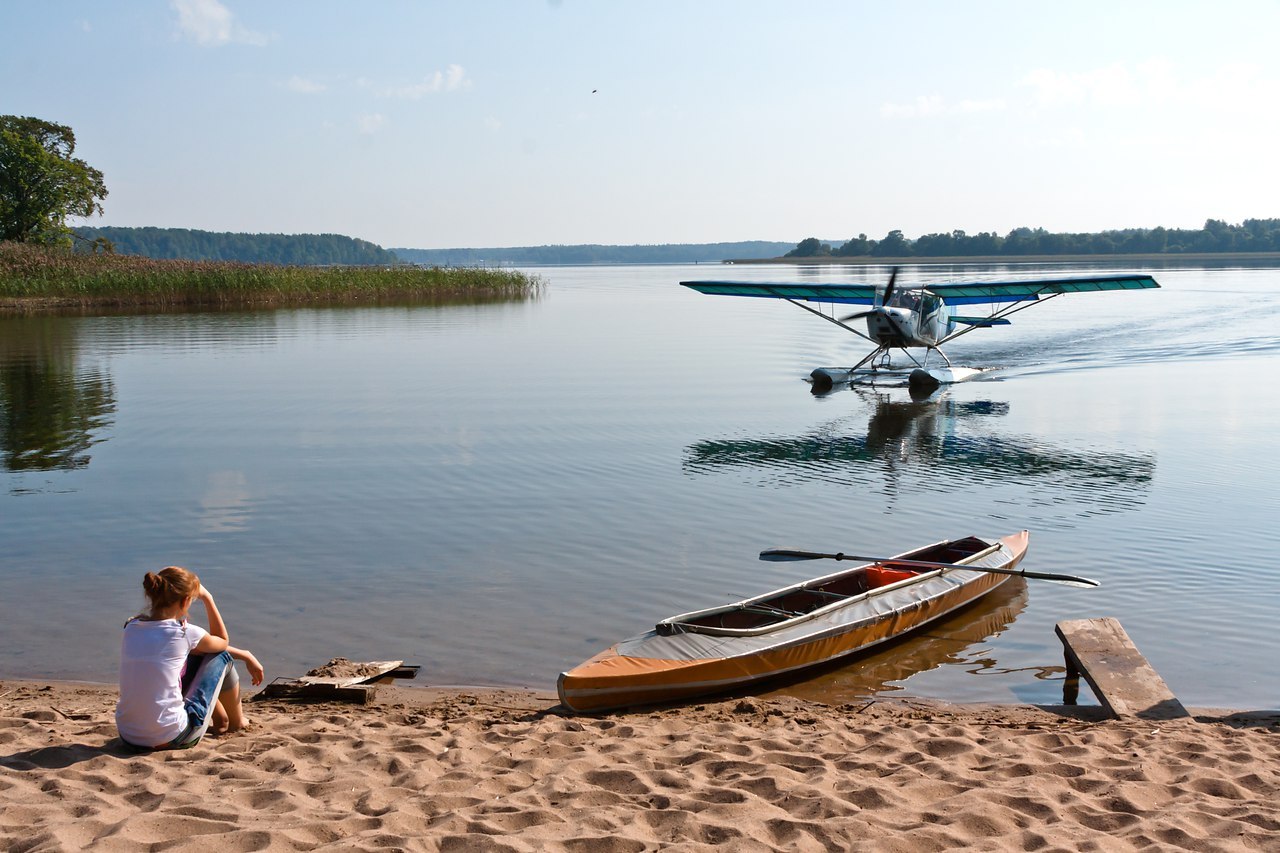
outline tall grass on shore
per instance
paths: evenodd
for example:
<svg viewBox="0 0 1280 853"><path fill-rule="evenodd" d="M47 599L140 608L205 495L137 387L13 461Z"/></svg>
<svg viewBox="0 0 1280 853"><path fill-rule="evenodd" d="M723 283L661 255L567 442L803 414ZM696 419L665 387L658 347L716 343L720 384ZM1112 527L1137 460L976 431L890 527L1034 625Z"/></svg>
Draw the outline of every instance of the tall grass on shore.
<svg viewBox="0 0 1280 853"><path fill-rule="evenodd" d="M279 307L318 304L444 303L523 300L540 294L541 279L515 270L483 268L355 267L309 267L225 262L166 260L104 254L75 254L61 249L0 241L0 310L24 312L50 309L87 308Z"/></svg>

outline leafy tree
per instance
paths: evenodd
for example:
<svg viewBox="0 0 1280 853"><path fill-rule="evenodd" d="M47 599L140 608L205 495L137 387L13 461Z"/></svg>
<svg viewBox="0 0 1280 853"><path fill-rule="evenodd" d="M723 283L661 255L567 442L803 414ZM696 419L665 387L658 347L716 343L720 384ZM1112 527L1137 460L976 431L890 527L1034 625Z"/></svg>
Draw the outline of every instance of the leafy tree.
<svg viewBox="0 0 1280 853"><path fill-rule="evenodd" d="M834 251L835 255L844 257L855 256L865 256L870 254L874 245L874 241L869 241L865 233L861 233L855 238L851 238Z"/></svg>
<svg viewBox="0 0 1280 853"><path fill-rule="evenodd" d="M874 256L883 257L907 257L913 253L910 242L906 240L901 230L891 230L883 240L878 241L870 253Z"/></svg>
<svg viewBox="0 0 1280 853"><path fill-rule="evenodd" d="M787 253L785 257L808 257L827 256L831 255L831 246L821 241L814 237L810 237L801 241L796 248Z"/></svg>
<svg viewBox="0 0 1280 853"><path fill-rule="evenodd" d="M102 212L101 201L107 194L102 173L74 156L75 138L71 128L32 117L0 115L0 239L22 242L65 243L69 241L69 232L64 222L69 215L85 217Z"/></svg>
<svg viewBox="0 0 1280 853"><path fill-rule="evenodd" d="M913 250L915 255L936 257L962 254L959 248L965 238L964 231L955 231L950 233L934 233L922 235L914 241Z"/></svg>

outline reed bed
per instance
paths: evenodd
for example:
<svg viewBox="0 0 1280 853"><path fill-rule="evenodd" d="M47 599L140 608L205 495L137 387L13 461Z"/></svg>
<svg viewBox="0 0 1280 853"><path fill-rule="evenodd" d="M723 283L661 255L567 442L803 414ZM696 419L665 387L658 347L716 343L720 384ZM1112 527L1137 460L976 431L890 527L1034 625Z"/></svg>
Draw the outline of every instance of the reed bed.
<svg viewBox="0 0 1280 853"><path fill-rule="evenodd" d="M48 247L0 241L0 308L12 311L82 308L280 307L317 304L385 304L508 301L533 298L542 291L540 278L516 270L468 267L453 268L401 266L387 267L318 267L202 261L162 260L129 255L81 254Z"/></svg>

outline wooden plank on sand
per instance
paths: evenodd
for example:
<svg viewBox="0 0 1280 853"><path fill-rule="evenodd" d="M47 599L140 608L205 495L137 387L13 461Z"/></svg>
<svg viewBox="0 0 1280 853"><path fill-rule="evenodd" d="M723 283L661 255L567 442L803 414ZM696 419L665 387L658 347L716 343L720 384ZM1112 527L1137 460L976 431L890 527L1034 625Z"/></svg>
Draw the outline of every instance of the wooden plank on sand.
<svg viewBox="0 0 1280 853"><path fill-rule="evenodd" d="M303 683L313 685L329 685L344 687L371 683L389 675L393 671L402 667L403 661L392 661L353 662L340 658L332 660L327 664L297 679Z"/></svg>
<svg viewBox="0 0 1280 853"><path fill-rule="evenodd" d="M261 693L264 698L309 698L358 702L366 704L371 701L378 682L401 678L414 678L419 668L415 665L406 666L400 661L353 662L343 658L336 658L298 678L277 679L265 687Z"/></svg>
<svg viewBox="0 0 1280 853"><path fill-rule="evenodd" d="M1170 719L1190 716L1158 674L1136 647L1116 618L1100 618L1062 621L1056 624L1055 631L1064 644L1068 682L1082 673L1104 709L1114 717L1134 717L1144 719Z"/></svg>

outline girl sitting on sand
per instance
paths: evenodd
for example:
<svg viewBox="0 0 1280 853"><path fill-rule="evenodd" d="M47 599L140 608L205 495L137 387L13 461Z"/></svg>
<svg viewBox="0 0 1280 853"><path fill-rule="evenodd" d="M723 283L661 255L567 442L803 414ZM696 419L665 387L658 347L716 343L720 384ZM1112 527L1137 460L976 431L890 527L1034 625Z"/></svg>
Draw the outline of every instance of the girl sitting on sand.
<svg viewBox="0 0 1280 853"><path fill-rule="evenodd" d="M121 739L130 746L152 749L178 749L194 746L211 726L214 734L235 731L244 726L238 679L232 659L243 660L255 686L263 681L264 669L250 651L229 646L228 633L213 598L194 573L172 565L157 573L146 573L142 584L150 604L149 612L132 618L125 624L121 650L120 690L115 719ZM197 598L203 603L210 629L187 623L188 609Z"/></svg>

